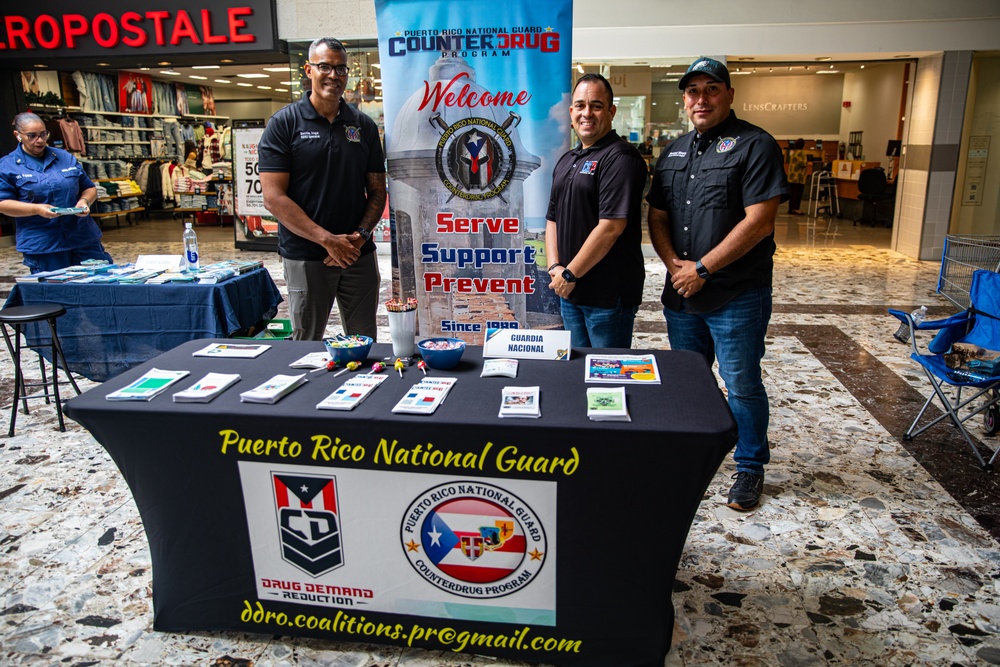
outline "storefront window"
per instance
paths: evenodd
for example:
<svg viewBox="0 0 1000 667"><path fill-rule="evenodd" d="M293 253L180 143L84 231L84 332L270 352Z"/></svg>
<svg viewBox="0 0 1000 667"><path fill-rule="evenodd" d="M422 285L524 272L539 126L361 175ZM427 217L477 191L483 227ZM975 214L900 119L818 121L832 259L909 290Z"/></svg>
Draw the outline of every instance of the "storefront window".
<svg viewBox="0 0 1000 667"><path fill-rule="evenodd" d="M344 95L344 100L373 119L378 125L380 133L384 133L384 123L381 75L377 42L373 40L353 40L343 42L347 50L348 63L350 70L349 78ZM308 92L309 80L305 75L304 67L308 56L309 41L288 41L289 57L289 64L292 69L292 98L297 101L304 93Z"/></svg>

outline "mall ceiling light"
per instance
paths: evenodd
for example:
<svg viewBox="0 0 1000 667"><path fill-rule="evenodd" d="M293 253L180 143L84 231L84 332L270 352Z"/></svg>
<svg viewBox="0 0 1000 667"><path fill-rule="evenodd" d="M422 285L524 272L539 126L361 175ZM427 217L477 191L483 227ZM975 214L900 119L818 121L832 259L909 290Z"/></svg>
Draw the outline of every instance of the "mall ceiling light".
<svg viewBox="0 0 1000 667"><path fill-rule="evenodd" d="M236 85L244 87L251 87L254 85L253 84L242 82L237 82L237 84Z"/></svg>
<svg viewBox="0 0 1000 667"><path fill-rule="evenodd" d="M225 79L215 79L214 82L217 83L222 83L226 84L233 83L229 80Z"/></svg>
<svg viewBox="0 0 1000 667"><path fill-rule="evenodd" d="M260 78L269 78L269 75L260 73L242 73L237 75L238 77L243 78L251 79Z"/></svg>
<svg viewBox="0 0 1000 667"><path fill-rule="evenodd" d="M265 71L272 72L290 72L291 68L287 66L283 66L279 67L267 67L261 68Z"/></svg>
<svg viewBox="0 0 1000 667"><path fill-rule="evenodd" d="M158 73L170 76L181 76L181 73L171 69L172 70L162 70Z"/></svg>
<svg viewBox="0 0 1000 667"><path fill-rule="evenodd" d="M207 77L198 75L189 75L189 78L197 80L207 80Z"/></svg>
<svg viewBox="0 0 1000 667"><path fill-rule="evenodd" d="M192 66L192 69L218 69L221 67L218 65L205 65L201 66Z"/></svg>

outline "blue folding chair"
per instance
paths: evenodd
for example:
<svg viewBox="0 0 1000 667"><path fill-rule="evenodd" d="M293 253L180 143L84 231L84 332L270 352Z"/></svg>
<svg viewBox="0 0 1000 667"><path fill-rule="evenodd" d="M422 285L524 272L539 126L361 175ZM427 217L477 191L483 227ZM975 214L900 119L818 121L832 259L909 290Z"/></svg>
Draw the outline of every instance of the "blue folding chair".
<svg viewBox="0 0 1000 667"><path fill-rule="evenodd" d="M910 357L921 366L935 391L927 400L907 432L903 436L904 440L911 440L944 419L949 418L962 434L984 470L990 470L1000 451L998 446L987 463L965 428L964 421L983 413L986 435L994 435L1000 426L1000 376L970 370L950 368L945 361L945 355L954 343L968 343L987 350L1000 351L1000 273L984 270L978 270L973 273L970 290L970 308L964 312L939 320L914 323L910 314L890 308L889 313L909 325L913 351ZM946 412L918 429L918 424L936 396ZM928 343L925 354L918 349L916 332L922 330L938 330L938 334ZM944 386L955 387L954 400L949 399ZM962 391L966 387L976 392L963 401ZM986 398L977 408L971 405L982 396ZM969 408L964 416L959 412Z"/></svg>

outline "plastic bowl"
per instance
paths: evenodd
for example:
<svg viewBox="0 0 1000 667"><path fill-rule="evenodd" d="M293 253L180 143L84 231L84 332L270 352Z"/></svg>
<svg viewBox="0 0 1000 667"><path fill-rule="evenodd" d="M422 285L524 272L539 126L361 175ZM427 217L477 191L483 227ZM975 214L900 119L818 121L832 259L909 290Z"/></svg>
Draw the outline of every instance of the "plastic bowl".
<svg viewBox="0 0 1000 667"><path fill-rule="evenodd" d="M417 346L421 356L426 363L428 367L439 370L448 370L458 365L465 350L467 344L459 338L430 338L418 342Z"/></svg>
<svg viewBox="0 0 1000 667"><path fill-rule="evenodd" d="M341 339L331 338L323 339L326 349L332 360L342 367L347 363L353 361L361 362L366 361L374 340L366 336L357 335Z"/></svg>

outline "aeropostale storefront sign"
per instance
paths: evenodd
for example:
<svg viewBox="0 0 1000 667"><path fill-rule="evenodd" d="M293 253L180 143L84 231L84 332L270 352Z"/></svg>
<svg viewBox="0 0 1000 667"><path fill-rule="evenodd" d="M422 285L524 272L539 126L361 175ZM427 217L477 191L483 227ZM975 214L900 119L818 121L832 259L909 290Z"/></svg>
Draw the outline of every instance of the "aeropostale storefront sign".
<svg viewBox="0 0 1000 667"><path fill-rule="evenodd" d="M272 51L277 49L277 30L273 0L204 0L194 3L155 2L139 9L132 1L108 0L83 7L80 3L58 0L47 4L35 11L22 4L16 10L0 15L0 61L34 55L81 58L108 56L143 55L165 56L170 54L235 51Z"/></svg>

